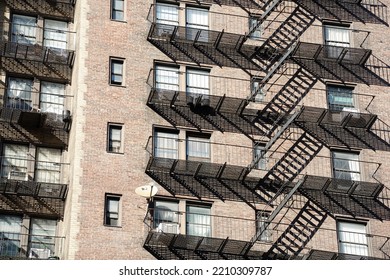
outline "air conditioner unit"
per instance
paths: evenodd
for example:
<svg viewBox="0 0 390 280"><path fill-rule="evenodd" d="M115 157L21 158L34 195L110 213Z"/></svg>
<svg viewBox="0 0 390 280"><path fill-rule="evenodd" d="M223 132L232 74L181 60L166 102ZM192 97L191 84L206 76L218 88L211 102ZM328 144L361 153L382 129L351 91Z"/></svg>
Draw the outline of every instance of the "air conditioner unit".
<svg viewBox="0 0 390 280"><path fill-rule="evenodd" d="M21 171L17 171L13 170L8 173L8 179L11 180L16 180L27 181L28 179L28 174L25 172Z"/></svg>
<svg viewBox="0 0 390 280"><path fill-rule="evenodd" d="M29 258L38 259L48 259L51 255L51 250L46 248L44 249L36 248L32 248L30 249Z"/></svg>
<svg viewBox="0 0 390 280"><path fill-rule="evenodd" d="M178 234L180 231L179 224L175 223L160 223L157 228L157 232L161 232L168 233Z"/></svg>

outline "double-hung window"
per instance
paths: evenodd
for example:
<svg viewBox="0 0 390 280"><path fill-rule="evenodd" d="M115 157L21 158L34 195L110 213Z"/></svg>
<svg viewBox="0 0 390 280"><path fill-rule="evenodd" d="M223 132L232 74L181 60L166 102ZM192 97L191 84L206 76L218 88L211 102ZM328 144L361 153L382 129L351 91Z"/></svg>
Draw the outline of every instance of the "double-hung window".
<svg viewBox="0 0 390 280"><path fill-rule="evenodd" d="M165 90L172 91L178 91L179 89L179 67L160 65L156 65L155 70L155 87L162 92Z"/></svg>
<svg viewBox="0 0 390 280"><path fill-rule="evenodd" d="M108 152L115 153L123 153L123 144L122 125L118 124L108 124L108 146L107 148Z"/></svg>
<svg viewBox="0 0 390 280"><path fill-rule="evenodd" d="M113 85L124 85L124 59L116 58L110 58L110 84Z"/></svg>
<svg viewBox="0 0 390 280"><path fill-rule="evenodd" d="M20 180L27 181L28 177L28 162L27 158L28 150L28 146L12 144L4 144L3 149L3 153L1 169L1 176L10 180Z"/></svg>
<svg viewBox="0 0 390 280"><path fill-rule="evenodd" d="M272 241L272 234L271 230L267 224L266 222L268 219L270 215L270 213L268 212L264 212L258 211L256 214L256 231L262 231L259 237L258 236L258 240L266 242Z"/></svg>
<svg viewBox="0 0 390 280"><path fill-rule="evenodd" d="M250 38L256 40L260 40L262 35L262 26L263 25L259 24L259 17L254 16L250 16L248 19L249 26Z"/></svg>
<svg viewBox="0 0 390 280"><path fill-rule="evenodd" d="M368 240L366 230L366 224L362 223L357 223L345 221L338 221L337 224L338 235L339 247L339 252L341 253L358 255L363 256L368 256Z"/></svg>
<svg viewBox="0 0 390 280"><path fill-rule="evenodd" d="M189 235L199 236L206 237L211 237L211 207L206 205L186 204L186 234Z"/></svg>
<svg viewBox="0 0 390 280"><path fill-rule="evenodd" d="M10 77L8 78L7 97L7 107L9 107L28 111L32 109L32 96L33 80L29 79L26 79Z"/></svg>
<svg viewBox="0 0 390 280"><path fill-rule="evenodd" d="M124 19L124 0L112 0L111 3L111 19L121 21L125 20Z"/></svg>
<svg viewBox="0 0 390 280"><path fill-rule="evenodd" d="M15 42L28 45L32 45L36 43L37 29L37 19L38 18L29 16L14 14L12 18L12 22L11 39L12 42Z"/></svg>
<svg viewBox="0 0 390 280"><path fill-rule="evenodd" d="M253 150L253 160L257 162L257 163L255 166L255 168L265 170L266 168L266 161L267 163L265 152L264 154L265 145L262 143L254 143Z"/></svg>
<svg viewBox="0 0 390 280"><path fill-rule="evenodd" d="M42 112L53 113L59 115L63 114L64 107L65 85L63 84L48 82L42 81L41 83L40 104L40 108Z"/></svg>
<svg viewBox="0 0 390 280"><path fill-rule="evenodd" d="M333 166L333 175L335 179L338 179L352 181L360 181L361 173L360 175L359 159L359 155L354 153L342 152L332 152Z"/></svg>
<svg viewBox="0 0 390 280"><path fill-rule="evenodd" d="M166 233L172 233L176 234L180 232L179 202L176 201L155 200L154 209L154 216L153 218L154 226L158 231Z"/></svg>
<svg viewBox="0 0 390 280"><path fill-rule="evenodd" d="M179 135L177 131L173 131L160 129L156 129L154 132L154 157L174 159L178 159L179 155L178 143L179 139L178 140Z"/></svg>
<svg viewBox="0 0 390 280"><path fill-rule="evenodd" d="M186 10L186 38L189 40L193 40L197 39L199 41L204 42L208 42L208 31L201 31L209 29L209 13L208 9L203 8L187 7Z"/></svg>
<svg viewBox="0 0 390 280"><path fill-rule="evenodd" d="M326 46L327 54L329 58L339 58L344 48L346 48L350 47L350 29L346 27L333 25L324 25L324 42ZM343 58L347 58L347 55L346 57Z"/></svg>
<svg viewBox="0 0 390 280"><path fill-rule="evenodd" d="M18 216L0 214L0 257L15 257L19 255L21 250L21 238L20 234L22 225L22 217Z"/></svg>
<svg viewBox="0 0 390 280"><path fill-rule="evenodd" d="M30 246L29 257L32 258L46 259L51 256L55 255L55 241L57 221L55 220L42 219L36 218L32 218L30 228Z"/></svg>
<svg viewBox="0 0 390 280"><path fill-rule="evenodd" d="M207 106L209 105L210 83L210 70L187 68L186 73L186 91L188 98L188 102L195 105L200 105Z"/></svg>
<svg viewBox="0 0 390 280"><path fill-rule="evenodd" d="M66 50L67 48L68 23L63 21L45 19L44 24L44 36L43 45L50 48L55 49L59 52L62 50Z"/></svg>
<svg viewBox="0 0 390 280"><path fill-rule="evenodd" d="M120 214L121 208L121 196L119 195L107 194L105 196L105 217L104 224L108 226L120 226L121 224L121 212Z"/></svg>
<svg viewBox="0 0 390 280"><path fill-rule="evenodd" d="M186 142L186 152L187 160L200 161L209 162L210 160L210 135L190 134L192 133L188 134L187 133Z"/></svg>
<svg viewBox="0 0 390 280"><path fill-rule="evenodd" d="M157 27L156 25L158 35L164 37L169 37L172 33L174 29L174 27L179 25L179 6L172 4L161 3L157 3L156 6L156 19Z"/></svg>
<svg viewBox="0 0 390 280"><path fill-rule="evenodd" d="M355 104L353 96L353 88L349 87L340 86L332 85L327 85L327 92L328 106L331 111L350 111L354 110L355 106Z"/></svg>
<svg viewBox="0 0 390 280"><path fill-rule="evenodd" d="M61 180L61 149L48 148L38 147L37 150L37 157L36 155L37 160L35 163L35 178L37 182L52 183L59 184Z"/></svg>

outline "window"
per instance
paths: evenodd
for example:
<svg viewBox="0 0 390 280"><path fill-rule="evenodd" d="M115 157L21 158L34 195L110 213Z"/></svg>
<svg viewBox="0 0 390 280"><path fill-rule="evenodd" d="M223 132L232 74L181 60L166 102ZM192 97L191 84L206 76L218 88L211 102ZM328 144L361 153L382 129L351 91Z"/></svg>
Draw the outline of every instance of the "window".
<svg viewBox="0 0 390 280"><path fill-rule="evenodd" d="M18 216L4 215L0 214L0 257L14 257L18 256L21 250L21 235L20 235L22 224L22 218Z"/></svg>
<svg viewBox="0 0 390 280"><path fill-rule="evenodd" d="M123 75L124 71L124 59L122 59L110 58L110 84L113 85L124 85L124 79Z"/></svg>
<svg viewBox="0 0 390 280"><path fill-rule="evenodd" d="M359 159L359 155L354 153L342 152L332 152L333 164L333 172L334 178L339 179L356 181L360 181L360 176Z"/></svg>
<svg viewBox="0 0 390 280"><path fill-rule="evenodd" d="M157 89L174 91L178 91L179 89L179 71L178 67L170 66L156 65L155 78L155 86Z"/></svg>
<svg viewBox="0 0 390 280"><path fill-rule="evenodd" d="M60 50L66 50L67 48L67 34L68 26L67 22L52 20L45 19L44 22L44 37L43 44L44 46Z"/></svg>
<svg viewBox="0 0 390 280"><path fill-rule="evenodd" d="M258 211L256 214L256 230L258 231L264 229L265 225L266 227L266 222L270 215L270 212L264 212ZM264 230L261 234L258 239L259 241L263 241L268 242L273 240L271 238L272 234L271 230L268 226L268 228Z"/></svg>
<svg viewBox="0 0 390 280"><path fill-rule="evenodd" d="M327 47L326 48L327 53L328 57L333 58L338 58L342 52L344 47L350 47L350 31L348 27L339 26L331 25L324 25L324 42Z"/></svg>
<svg viewBox="0 0 390 280"><path fill-rule="evenodd" d="M176 26L179 24L179 16L178 12L179 8L178 6L173 4L157 3L156 6L156 23L167 25L171 25Z"/></svg>
<svg viewBox="0 0 390 280"><path fill-rule="evenodd" d="M187 7L186 10L186 38L189 40L193 40L197 39L199 41L203 42L207 42L208 40L208 32L203 32L200 30L208 30L209 28L208 9L191 7ZM200 37L196 38L199 31L201 31L199 36Z"/></svg>
<svg viewBox="0 0 390 280"><path fill-rule="evenodd" d="M186 204L186 234L189 235L208 237L212 236L211 235L211 206L207 205L196 205Z"/></svg>
<svg viewBox="0 0 390 280"><path fill-rule="evenodd" d="M12 30L11 41L23 44L32 45L36 43L37 18L29 16L20 15L14 14L12 20Z"/></svg>
<svg viewBox="0 0 390 280"><path fill-rule="evenodd" d="M33 80L27 79L9 77L8 79L7 96L7 107L15 108L17 109L29 111L32 109L32 96Z"/></svg>
<svg viewBox="0 0 390 280"><path fill-rule="evenodd" d="M197 69L187 68L186 73L186 83L187 103L190 105L210 106L209 92L210 94L210 78L209 80L210 70Z"/></svg>
<svg viewBox="0 0 390 280"><path fill-rule="evenodd" d="M125 20L124 19L124 0L112 0L111 3L111 19L121 21Z"/></svg>
<svg viewBox="0 0 390 280"><path fill-rule="evenodd" d="M28 161L27 157L28 151L28 146L19 145L13 144L4 144L3 149L3 153L1 169L1 174L2 178L6 178L10 180L17 180L28 181Z"/></svg>
<svg viewBox="0 0 390 280"><path fill-rule="evenodd" d="M172 233L176 234L180 232L179 209L179 201L171 201L155 200L153 222L154 220L154 228L160 231L167 233Z"/></svg>
<svg viewBox="0 0 390 280"><path fill-rule="evenodd" d="M121 201L121 197L120 195L116 195L106 194L105 197L105 211L104 224L108 226L120 226L120 217Z"/></svg>
<svg viewBox="0 0 390 280"><path fill-rule="evenodd" d="M154 132L154 157L164 158L177 159L178 159L178 135L179 137L178 131L167 130L161 129L156 129Z"/></svg>
<svg viewBox="0 0 390 280"><path fill-rule="evenodd" d="M357 223L345 221L338 221L337 224L338 234L339 252L341 253L358 255L363 256L368 256L368 243L366 229L366 224L362 223Z"/></svg>
<svg viewBox="0 0 390 280"><path fill-rule="evenodd" d="M57 221L55 220L40 219L36 218L32 218L30 228L30 246L29 257L32 258L46 259L50 257L55 255L55 241Z"/></svg>
<svg viewBox="0 0 390 280"><path fill-rule="evenodd" d="M349 87L340 86L332 85L327 85L327 92L328 106L330 110L335 111L349 111L353 110L354 107L355 109L355 104L353 96L353 88Z"/></svg>
<svg viewBox="0 0 390 280"><path fill-rule="evenodd" d="M35 163L35 180L39 182L60 184L61 178L61 150L57 149L49 148L37 147L37 153L36 157L37 161Z"/></svg>
<svg viewBox="0 0 390 280"><path fill-rule="evenodd" d="M257 165L256 163L255 168L265 170L267 161L265 157L265 153L263 156L262 154L265 148L265 144L261 143L254 143L253 150L253 159L254 161L258 160ZM257 159L262 158L259 160Z"/></svg>
<svg viewBox="0 0 390 280"><path fill-rule="evenodd" d="M265 96L264 89L262 88L260 88L261 83L259 79L257 78L253 78L250 85L251 87L251 95L257 94L253 97L255 98L255 102L261 102L263 101Z"/></svg>
<svg viewBox="0 0 390 280"><path fill-rule="evenodd" d="M108 127L108 152L117 153L123 153L122 134L122 125L116 124L109 124Z"/></svg>
<svg viewBox="0 0 390 280"><path fill-rule="evenodd" d="M250 38L255 40L259 40L261 39L262 31L262 27L261 23L259 26L259 18L255 16L250 16L248 20L249 24L249 32L253 32L250 34Z"/></svg>
<svg viewBox="0 0 390 280"><path fill-rule="evenodd" d="M188 133L186 139L186 156L187 160L200 161L209 162L210 160L210 135L205 135Z"/></svg>
<svg viewBox="0 0 390 280"><path fill-rule="evenodd" d="M64 107L65 85L57 83L47 82L41 81L40 108L42 112L52 113L60 115L63 113Z"/></svg>

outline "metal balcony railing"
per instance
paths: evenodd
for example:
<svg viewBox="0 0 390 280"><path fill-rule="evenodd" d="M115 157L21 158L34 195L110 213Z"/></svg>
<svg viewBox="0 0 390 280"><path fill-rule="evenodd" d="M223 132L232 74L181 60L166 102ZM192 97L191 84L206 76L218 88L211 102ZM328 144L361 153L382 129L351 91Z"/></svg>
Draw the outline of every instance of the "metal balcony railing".
<svg viewBox="0 0 390 280"><path fill-rule="evenodd" d="M63 251L65 237L53 236L38 235L26 234L11 232L5 232L0 229L0 259L59 259Z"/></svg>
<svg viewBox="0 0 390 280"><path fill-rule="evenodd" d="M154 208L149 208L145 217L144 222L150 232L154 232L161 235L165 234L190 236L207 239L210 244L212 239L225 239L248 242L260 227L261 221L256 219L216 215L209 215ZM316 228L312 227L311 231L316 233L303 248L296 247L296 251L300 251L304 254L308 254L311 250L323 250L383 259L390 259L389 236L376 235L368 233L350 232L337 230L325 227ZM272 223L256 242L253 249L263 252L267 252L276 241L286 233L286 230L291 224L288 220L277 223ZM181 244L180 248L186 247L191 250L191 245L184 246ZM189 231L196 234L190 235L187 234ZM174 244L171 249L175 249ZM344 249L348 247L348 251Z"/></svg>
<svg viewBox="0 0 390 280"><path fill-rule="evenodd" d="M1 193L14 194L43 197L50 198L65 199L67 192L67 179L65 175L68 171L69 165L61 162L53 162L36 160L25 157L0 156L1 163L0 170L1 179L0 190Z"/></svg>

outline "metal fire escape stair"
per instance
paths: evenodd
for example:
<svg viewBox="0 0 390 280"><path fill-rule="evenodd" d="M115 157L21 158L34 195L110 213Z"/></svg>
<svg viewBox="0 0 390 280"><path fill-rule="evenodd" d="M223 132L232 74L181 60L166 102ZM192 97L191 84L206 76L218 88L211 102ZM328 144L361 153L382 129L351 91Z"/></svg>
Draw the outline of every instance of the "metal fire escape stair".
<svg viewBox="0 0 390 280"><path fill-rule="evenodd" d="M307 201L300 211L284 232L280 235L276 241L267 252L264 256L268 259L272 259L276 256L280 256L281 254L287 256L297 256L304 248L315 234L320 227L324 222L327 217L327 213L309 201Z"/></svg>

